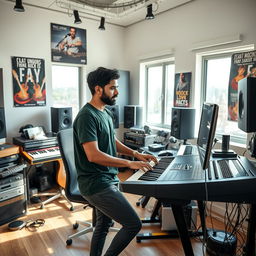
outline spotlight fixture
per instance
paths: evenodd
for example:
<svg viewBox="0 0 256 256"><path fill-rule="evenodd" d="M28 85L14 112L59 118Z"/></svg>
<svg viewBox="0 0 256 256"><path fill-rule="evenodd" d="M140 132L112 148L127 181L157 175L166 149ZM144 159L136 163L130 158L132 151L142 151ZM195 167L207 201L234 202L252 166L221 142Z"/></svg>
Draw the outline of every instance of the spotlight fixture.
<svg viewBox="0 0 256 256"><path fill-rule="evenodd" d="M16 0L16 3L14 7L14 10L18 12L24 12L25 10L22 4L22 0Z"/></svg>
<svg viewBox="0 0 256 256"><path fill-rule="evenodd" d="M152 4L151 4L147 6L147 14L145 18L145 19L149 20L147 19L154 19L154 17L152 9Z"/></svg>
<svg viewBox="0 0 256 256"><path fill-rule="evenodd" d="M75 24L81 24L82 22L79 16L78 10L74 10L73 12L75 20L74 21Z"/></svg>
<svg viewBox="0 0 256 256"><path fill-rule="evenodd" d="M97 28L100 30L105 30L105 18L103 17L101 17L100 26Z"/></svg>

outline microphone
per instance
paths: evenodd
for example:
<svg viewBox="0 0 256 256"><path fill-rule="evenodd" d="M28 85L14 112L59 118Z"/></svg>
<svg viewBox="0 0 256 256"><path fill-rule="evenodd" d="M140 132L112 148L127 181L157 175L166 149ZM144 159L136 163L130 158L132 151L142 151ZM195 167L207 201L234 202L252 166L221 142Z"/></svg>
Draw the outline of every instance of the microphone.
<svg viewBox="0 0 256 256"><path fill-rule="evenodd" d="M72 35L69 33L67 34L59 41L55 47L58 47L59 45L66 37Z"/></svg>

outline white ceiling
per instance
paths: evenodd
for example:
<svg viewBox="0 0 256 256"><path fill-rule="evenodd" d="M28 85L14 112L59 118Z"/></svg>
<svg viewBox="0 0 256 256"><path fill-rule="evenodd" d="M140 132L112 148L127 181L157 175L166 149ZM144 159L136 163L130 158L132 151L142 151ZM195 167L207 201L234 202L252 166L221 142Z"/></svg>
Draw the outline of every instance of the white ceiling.
<svg viewBox="0 0 256 256"><path fill-rule="evenodd" d="M110 8L106 9L93 7L83 4L78 3L77 0L23 0L23 5L26 10L26 6L33 6L39 8L61 12L66 13L71 15L74 9L78 10L81 19L86 18L99 20L101 16L105 17L107 23L115 24L126 27L133 24L138 22L144 20L147 12L147 5L152 4L153 6L153 14L156 15L194 0L145 0L135 6L123 8ZM115 3L132 2L127 0L97 0L94 2L103 3ZM5 0L8 1L14 1L12 0Z"/></svg>

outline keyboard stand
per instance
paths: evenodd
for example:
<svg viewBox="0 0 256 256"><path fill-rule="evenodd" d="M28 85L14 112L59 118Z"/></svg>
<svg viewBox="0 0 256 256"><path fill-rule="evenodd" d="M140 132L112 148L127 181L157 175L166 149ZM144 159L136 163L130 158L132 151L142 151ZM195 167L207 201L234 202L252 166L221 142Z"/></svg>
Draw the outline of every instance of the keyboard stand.
<svg viewBox="0 0 256 256"><path fill-rule="evenodd" d="M142 240L153 239L180 238L178 230L171 230L170 231L160 232L155 232L139 233L136 237L136 242L140 243L141 241ZM149 218L141 219L142 223L160 223L160 219L157 216L162 203L162 201L161 200L157 200L154 206L154 208L151 217ZM182 214L185 222L183 207L186 205L190 203L190 201L187 202L183 203L181 203L181 210L182 212L178 214L179 223L180 222L182 222ZM202 236L204 232L196 231L187 231L188 235L189 237L193 237ZM204 209L201 208L203 205L201 201L198 201L198 205L199 211L203 214L202 216L204 217ZM182 232L182 237L183 236L186 237L186 234L183 234L187 232L185 231L186 232ZM202 223L202 227L205 227L205 223L206 222ZM187 230L186 221L185 223L186 230ZM187 239L185 238L185 243L187 243ZM180 211L179 207L178 209L178 213ZM173 204L171 204L171 207L173 207ZM177 227L178 227L177 221L176 223ZM182 225L182 230L184 229ZM201 215L200 213L200 217L201 219ZM176 222L176 217L175 220Z"/></svg>
<svg viewBox="0 0 256 256"><path fill-rule="evenodd" d="M140 198L139 199L136 203L136 207L137 206L141 205L142 208L146 208L145 207L150 199L150 197L144 196L143 196Z"/></svg>

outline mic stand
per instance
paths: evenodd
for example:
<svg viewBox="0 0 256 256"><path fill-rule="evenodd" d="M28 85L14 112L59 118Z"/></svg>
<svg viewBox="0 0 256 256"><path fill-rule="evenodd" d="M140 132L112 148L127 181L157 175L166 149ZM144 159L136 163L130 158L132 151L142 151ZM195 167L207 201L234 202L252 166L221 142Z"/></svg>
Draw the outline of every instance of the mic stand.
<svg viewBox="0 0 256 256"><path fill-rule="evenodd" d="M55 47L58 47L61 42L62 44L62 41L70 34L65 35L60 41L59 41Z"/></svg>

